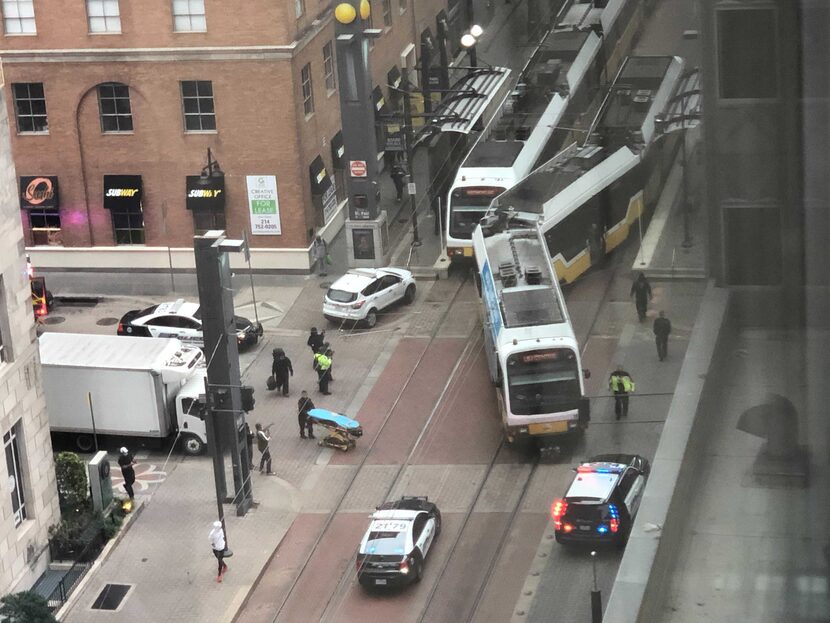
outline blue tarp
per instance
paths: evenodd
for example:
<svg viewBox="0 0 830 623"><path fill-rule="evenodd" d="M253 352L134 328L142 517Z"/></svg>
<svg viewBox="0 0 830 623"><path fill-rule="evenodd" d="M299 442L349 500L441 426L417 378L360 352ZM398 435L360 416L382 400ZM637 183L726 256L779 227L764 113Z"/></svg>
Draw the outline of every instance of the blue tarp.
<svg viewBox="0 0 830 623"><path fill-rule="evenodd" d="M325 409L316 408L309 411L308 415L322 424L328 422L347 430L358 429L360 428L360 423L344 415L335 413Z"/></svg>

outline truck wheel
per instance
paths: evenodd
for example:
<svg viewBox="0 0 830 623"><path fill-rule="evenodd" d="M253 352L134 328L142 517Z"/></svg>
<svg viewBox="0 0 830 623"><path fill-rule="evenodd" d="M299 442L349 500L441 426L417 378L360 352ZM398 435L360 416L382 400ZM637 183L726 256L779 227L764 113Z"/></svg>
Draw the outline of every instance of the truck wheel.
<svg viewBox="0 0 830 623"><path fill-rule="evenodd" d="M82 452L91 452L94 446L94 442L92 436L87 434L78 434L75 438L75 444L78 449Z"/></svg>
<svg viewBox="0 0 830 623"><path fill-rule="evenodd" d="M196 456L200 455L204 452L205 446L201 439L193 435L188 435L183 437L182 443L182 447L185 453L190 456Z"/></svg>

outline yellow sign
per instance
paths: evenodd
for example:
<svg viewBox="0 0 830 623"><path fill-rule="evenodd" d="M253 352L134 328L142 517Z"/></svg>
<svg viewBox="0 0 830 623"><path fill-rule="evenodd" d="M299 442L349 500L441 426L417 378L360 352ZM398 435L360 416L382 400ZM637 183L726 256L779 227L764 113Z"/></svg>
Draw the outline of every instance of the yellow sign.
<svg viewBox="0 0 830 623"><path fill-rule="evenodd" d="M535 435L555 433L563 433L568 431L568 421L556 421L547 423L531 424L528 427L528 431L531 435Z"/></svg>

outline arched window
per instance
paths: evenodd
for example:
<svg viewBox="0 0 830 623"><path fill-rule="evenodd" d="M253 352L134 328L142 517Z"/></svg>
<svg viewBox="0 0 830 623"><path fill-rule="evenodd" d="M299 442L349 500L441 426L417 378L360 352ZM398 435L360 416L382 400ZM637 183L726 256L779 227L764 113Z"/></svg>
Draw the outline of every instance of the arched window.
<svg viewBox="0 0 830 623"><path fill-rule="evenodd" d="M129 87L124 84L112 82L98 85L97 89L102 133L133 132L133 127Z"/></svg>

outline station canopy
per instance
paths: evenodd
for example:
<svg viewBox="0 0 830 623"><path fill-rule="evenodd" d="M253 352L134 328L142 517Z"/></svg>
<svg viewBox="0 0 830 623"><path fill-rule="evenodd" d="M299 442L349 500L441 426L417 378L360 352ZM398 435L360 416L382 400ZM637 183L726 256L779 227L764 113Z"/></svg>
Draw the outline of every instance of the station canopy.
<svg viewBox="0 0 830 623"><path fill-rule="evenodd" d="M469 73L454 83L439 105L434 110L435 120L431 125L433 131L446 132L470 133L484 113L493 103L496 98L506 94L507 82L512 70L502 67L479 67L469 71Z"/></svg>

